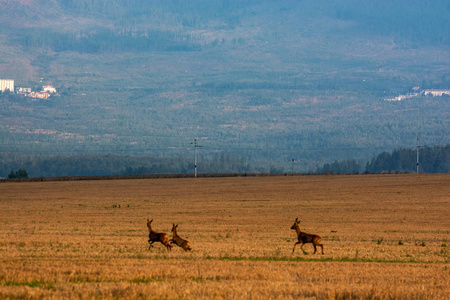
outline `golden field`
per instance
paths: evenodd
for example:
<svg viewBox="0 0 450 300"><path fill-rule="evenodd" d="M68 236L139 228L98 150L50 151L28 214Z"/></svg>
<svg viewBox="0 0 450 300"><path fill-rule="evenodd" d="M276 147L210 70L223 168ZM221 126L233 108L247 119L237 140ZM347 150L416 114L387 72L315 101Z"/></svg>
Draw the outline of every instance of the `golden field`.
<svg viewBox="0 0 450 300"><path fill-rule="evenodd" d="M263 177L195 178L85 181L0 183L0 298L71 298L270 299L450 299L449 243L450 239L450 174L424 175L283 176ZM152 224L154 230L171 234L172 223L178 224L178 235L189 240L194 250L187 253L175 245L170 253L158 242L149 252L147 218L154 220ZM302 231L321 235L325 254L313 254L312 244L305 245L306 254L301 252L299 244L292 254L296 232L290 229L298 216Z"/></svg>

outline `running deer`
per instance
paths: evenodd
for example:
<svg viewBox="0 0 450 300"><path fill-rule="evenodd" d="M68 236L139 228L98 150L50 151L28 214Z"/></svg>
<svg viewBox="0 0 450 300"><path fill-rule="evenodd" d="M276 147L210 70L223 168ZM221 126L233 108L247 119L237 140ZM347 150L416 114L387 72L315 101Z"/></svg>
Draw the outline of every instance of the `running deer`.
<svg viewBox="0 0 450 300"><path fill-rule="evenodd" d="M313 244L314 248L314 254L315 254L317 250L317 246L320 246L322 250L322 254L324 254L323 249L323 244L320 244L321 238L320 236L312 234L308 234L304 232L301 231L299 226L298 224L302 221L298 221L297 217L294 223L291 228L291 229L296 230L298 240L299 241L294 244L293 253L297 244L301 244L301 250L305 253L306 253L303 248L304 244L311 243Z"/></svg>
<svg viewBox="0 0 450 300"><path fill-rule="evenodd" d="M177 235L177 231L178 223L177 225L173 224L172 230L173 234L173 238L169 241L174 244L175 244L180 247L185 251L191 251L192 249L190 245L189 241L186 240Z"/></svg>
<svg viewBox="0 0 450 300"><path fill-rule="evenodd" d="M149 241L148 239L149 245L149 249L154 246L152 244L155 242L159 242L162 244L170 251L172 247L169 243L168 235L165 233L159 233L152 230L151 223L153 222L153 218L152 220L147 219L147 226L149 230Z"/></svg>

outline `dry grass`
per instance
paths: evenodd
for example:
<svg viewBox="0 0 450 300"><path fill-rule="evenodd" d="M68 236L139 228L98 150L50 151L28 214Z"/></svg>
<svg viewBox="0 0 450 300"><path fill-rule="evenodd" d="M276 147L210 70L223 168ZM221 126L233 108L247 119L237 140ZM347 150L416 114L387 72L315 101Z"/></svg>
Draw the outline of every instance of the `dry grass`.
<svg viewBox="0 0 450 300"><path fill-rule="evenodd" d="M33 298L44 297L67 298L227 298L320 298L355 299L359 298L396 299L450 298L450 272L448 268L450 233L450 175L424 175L298 176L291 177L203 178L24 183L0 183L0 298ZM169 233L173 223L179 223L178 234L189 240L193 248L193 252L185 252L177 246L170 253L159 243L148 252L146 218L154 219L153 229ZM312 245L305 245L306 255L297 248L294 254L295 232L289 229L297 216L302 220L301 229L307 232L322 235L325 255L312 255Z"/></svg>

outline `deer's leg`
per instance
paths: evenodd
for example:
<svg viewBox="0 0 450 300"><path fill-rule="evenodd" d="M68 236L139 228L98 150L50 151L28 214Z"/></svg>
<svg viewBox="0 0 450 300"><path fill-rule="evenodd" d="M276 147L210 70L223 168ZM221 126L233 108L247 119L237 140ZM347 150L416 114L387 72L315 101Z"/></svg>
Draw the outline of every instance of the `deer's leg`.
<svg viewBox="0 0 450 300"><path fill-rule="evenodd" d="M150 240L147 242L149 242L149 246L148 250L150 250L151 246L152 247L154 246L152 244L155 242Z"/></svg>
<svg viewBox="0 0 450 300"><path fill-rule="evenodd" d="M167 249L170 251L172 246L170 244L168 240L163 240L165 241L161 241L161 242L166 248Z"/></svg>
<svg viewBox="0 0 450 300"><path fill-rule="evenodd" d="M303 252L303 254L307 254L309 253L304 250L306 249L303 249L303 246L305 246L305 243L301 243L303 244L300 246L300 248Z"/></svg>
<svg viewBox="0 0 450 300"><path fill-rule="evenodd" d="M296 245L300 243L299 241L295 243L293 249L292 253L293 252L295 251L295 249Z"/></svg>
<svg viewBox="0 0 450 300"><path fill-rule="evenodd" d="M314 248L314 253L313 253L314 255L317 251L317 249L316 244L313 244Z"/></svg>

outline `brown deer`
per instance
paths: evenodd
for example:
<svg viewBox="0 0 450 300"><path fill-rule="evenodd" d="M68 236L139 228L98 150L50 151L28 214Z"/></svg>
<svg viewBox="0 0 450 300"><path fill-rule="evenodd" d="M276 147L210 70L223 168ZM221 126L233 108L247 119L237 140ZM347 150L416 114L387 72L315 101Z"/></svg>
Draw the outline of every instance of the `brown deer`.
<svg viewBox="0 0 450 300"><path fill-rule="evenodd" d="M151 223L153 222L153 218L152 220L147 219L147 226L149 230L149 241L148 239L149 245L149 249L154 246L152 244L155 242L159 242L162 244L170 251L172 247L169 243L168 235L165 233L159 233L152 230Z"/></svg>
<svg viewBox="0 0 450 300"><path fill-rule="evenodd" d="M313 234L308 234L304 232L301 231L299 226L298 224L302 221L298 221L297 217L294 223L291 228L291 229L296 230L298 240L299 241L295 243L293 250L294 253L295 249L295 248L297 244L301 244L301 250L305 253L306 253L303 248L304 244L311 243L313 244L314 248L314 254L315 254L317 250L317 246L320 246L322 250L322 254L324 254L323 249L323 244L320 244L321 238L320 236Z"/></svg>
<svg viewBox="0 0 450 300"><path fill-rule="evenodd" d="M180 247L185 251L191 251L192 249L190 245L189 241L186 240L177 235L177 231L178 223L177 225L173 224L172 230L173 234L173 238L169 241L174 244L175 244Z"/></svg>

